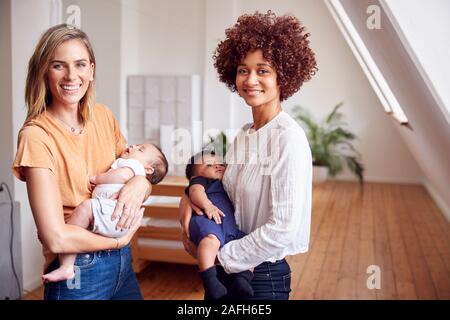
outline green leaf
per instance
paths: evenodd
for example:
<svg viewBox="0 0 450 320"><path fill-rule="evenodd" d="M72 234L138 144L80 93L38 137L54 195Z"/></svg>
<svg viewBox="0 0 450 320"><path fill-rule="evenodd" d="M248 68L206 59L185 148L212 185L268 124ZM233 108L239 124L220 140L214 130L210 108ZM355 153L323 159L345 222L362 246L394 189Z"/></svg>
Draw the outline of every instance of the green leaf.
<svg viewBox="0 0 450 320"><path fill-rule="evenodd" d="M342 108L343 102L341 102L337 104L332 111L328 116L326 119L326 123L328 124L333 122L334 121L338 120L343 117L342 113L339 113L338 111L341 106Z"/></svg>
<svg viewBox="0 0 450 320"><path fill-rule="evenodd" d="M355 175L363 183L364 168L361 162L359 161L360 155L351 142L357 138L356 135L344 127L348 124L344 121L344 114L339 110L343 105L343 101L336 105L328 116L320 124L314 120L307 110L299 105L293 108L294 117L304 129L309 142L313 158L314 165L323 165L328 167L330 175L334 176L341 172L345 164Z"/></svg>
<svg viewBox="0 0 450 320"><path fill-rule="evenodd" d="M213 149L217 155L223 159L224 159L225 156L230 146L228 139L225 133L223 131L216 135L215 137L210 135L209 138L210 141L203 148L209 149Z"/></svg>
<svg viewBox="0 0 450 320"><path fill-rule="evenodd" d="M362 164L354 157L346 157L345 160L346 158L347 165L352 172L359 178L360 183L362 183L364 182L363 171L364 173L364 168Z"/></svg>

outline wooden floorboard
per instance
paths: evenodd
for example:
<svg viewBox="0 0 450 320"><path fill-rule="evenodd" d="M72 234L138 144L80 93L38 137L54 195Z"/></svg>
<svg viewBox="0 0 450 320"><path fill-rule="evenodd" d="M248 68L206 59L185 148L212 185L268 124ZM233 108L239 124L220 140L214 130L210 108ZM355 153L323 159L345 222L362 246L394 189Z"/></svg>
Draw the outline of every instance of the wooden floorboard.
<svg viewBox="0 0 450 320"><path fill-rule="evenodd" d="M374 263L380 267L381 272L381 289L374 290L378 299L386 300L397 299L397 289L393 269L392 256L388 224L388 214L386 207L387 202L385 198L385 192L390 193L390 185L385 185L377 184L373 186L373 190L374 222Z"/></svg>
<svg viewBox="0 0 450 320"><path fill-rule="evenodd" d="M397 203L393 190L395 186L391 185L387 185L383 190L382 196L384 200L385 206L386 227L389 240L388 244L391 254L393 278L396 294L396 298L404 300L409 299L417 299L416 288L414 284L414 281L406 252L405 246L401 231L401 221L398 213L404 205Z"/></svg>
<svg viewBox="0 0 450 320"><path fill-rule="evenodd" d="M404 186L402 191L400 187L395 188L394 193L404 206L397 211L401 216L401 231L404 242L416 289L416 293L419 299L436 299L438 298L436 290L428 267L416 231L418 221L414 218L418 213L423 214L427 214L422 211L419 212L417 202L413 195L415 187L413 186ZM425 226L420 227L425 228Z"/></svg>
<svg viewBox="0 0 450 320"><path fill-rule="evenodd" d="M450 299L450 223L436 205L424 187L417 185L412 185L377 183L366 183L363 188L358 183L330 181L314 187L310 248L308 252L287 258L292 270L291 299ZM196 266L153 262L137 276L144 299L178 299L197 300L203 298L203 291ZM380 267L381 277L381 289L368 289L367 282L369 275L366 270L370 266ZM43 292L42 287L25 295L24 300L42 300Z"/></svg>

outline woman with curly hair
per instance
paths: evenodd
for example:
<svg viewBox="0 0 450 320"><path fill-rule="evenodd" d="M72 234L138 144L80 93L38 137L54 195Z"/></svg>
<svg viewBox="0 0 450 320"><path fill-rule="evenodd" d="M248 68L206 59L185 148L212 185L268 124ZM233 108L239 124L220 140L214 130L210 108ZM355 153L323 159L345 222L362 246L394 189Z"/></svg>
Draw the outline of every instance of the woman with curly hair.
<svg viewBox="0 0 450 320"><path fill-rule="evenodd" d="M215 64L220 79L232 91L238 93L252 109L253 122L244 126L235 139L226 156L227 167L223 179L223 185L235 207L235 216L238 227L248 235L240 239L232 241L223 246L217 257L223 269L217 268L219 279L225 279L225 273L236 273L249 269L255 271L251 283L254 293L253 299L289 299L291 271L285 257L307 251L309 246L312 184L312 159L309 145L303 129L282 109L281 103L299 90L304 81L309 80L317 70L314 52L309 48L308 34L298 19L290 15L278 16L269 11L240 17L234 26L226 30L226 39L219 43L214 56ZM196 248L188 238L188 227L193 208L198 215L199 210L184 197L180 206L180 212L186 250L195 256Z"/></svg>

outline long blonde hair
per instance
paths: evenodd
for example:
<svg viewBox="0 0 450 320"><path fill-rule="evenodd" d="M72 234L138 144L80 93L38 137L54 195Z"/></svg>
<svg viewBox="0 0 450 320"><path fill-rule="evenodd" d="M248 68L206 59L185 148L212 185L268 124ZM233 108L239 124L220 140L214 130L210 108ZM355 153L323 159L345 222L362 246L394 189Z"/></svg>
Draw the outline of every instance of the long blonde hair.
<svg viewBox="0 0 450 320"><path fill-rule="evenodd" d="M48 29L41 37L29 62L25 93L25 100L27 108L27 116L26 121L33 119L45 111L47 106L51 104L52 100L52 96L47 84L47 72L49 68L50 62L57 47L64 42L69 40L78 39L84 43L89 54L90 63L94 63L96 67L96 62L94 52L87 35L81 30L67 24L59 24ZM84 95L79 104L79 115L82 121L85 122L90 119L93 106L95 102L95 90L94 81L91 81L85 95ZM95 67L94 69L94 80L95 78Z"/></svg>

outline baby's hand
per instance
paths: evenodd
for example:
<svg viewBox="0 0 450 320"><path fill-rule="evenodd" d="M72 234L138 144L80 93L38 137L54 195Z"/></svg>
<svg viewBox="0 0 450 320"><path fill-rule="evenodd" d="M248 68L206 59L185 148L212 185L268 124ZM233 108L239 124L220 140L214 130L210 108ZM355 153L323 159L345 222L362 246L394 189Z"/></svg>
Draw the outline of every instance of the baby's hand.
<svg viewBox="0 0 450 320"><path fill-rule="evenodd" d="M93 176L89 177L89 190L92 192L95 187L97 183L96 182L96 176Z"/></svg>
<svg viewBox="0 0 450 320"><path fill-rule="evenodd" d="M206 207L205 207L204 211L207 216L209 219L213 219L217 224L221 224L221 217L225 217L225 214L213 204L211 204Z"/></svg>

